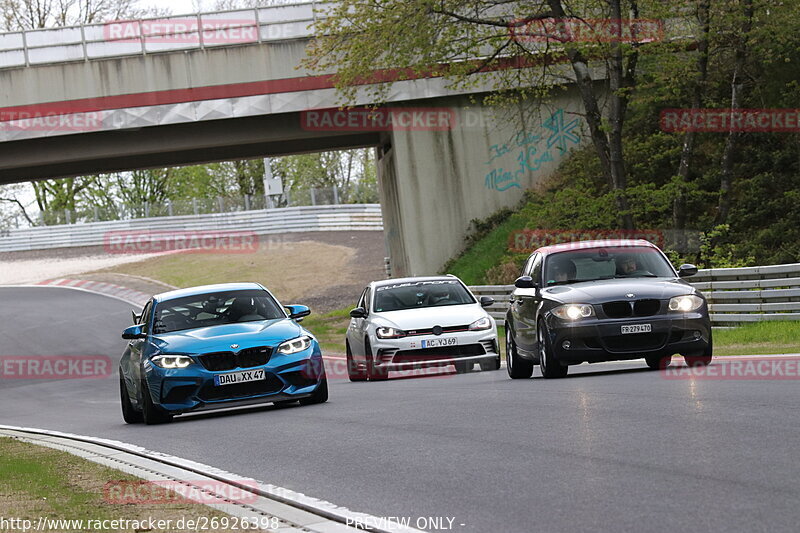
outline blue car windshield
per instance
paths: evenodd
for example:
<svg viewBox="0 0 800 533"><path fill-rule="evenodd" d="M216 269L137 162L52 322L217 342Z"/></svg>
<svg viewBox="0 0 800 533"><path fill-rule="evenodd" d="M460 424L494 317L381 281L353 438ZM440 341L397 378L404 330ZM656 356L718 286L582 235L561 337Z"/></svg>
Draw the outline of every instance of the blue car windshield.
<svg viewBox="0 0 800 533"><path fill-rule="evenodd" d="M285 314L274 299L265 290L245 290L218 292L173 299L158 303L155 311L154 334L161 334L191 329L235 323L285 318Z"/></svg>
<svg viewBox="0 0 800 533"><path fill-rule="evenodd" d="M415 282L403 282L389 285L379 286L375 289L375 298L374 311L379 312L384 312L429 307L469 304L475 303L474 298L458 280L430 280Z"/></svg>
<svg viewBox="0 0 800 533"><path fill-rule="evenodd" d="M577 248L566 251L554 253L547 257L544 267L546 286L607 279L626 278L675 277L675 272L669 263L656 248L642 246L614 246L597 248Z"/></svg>

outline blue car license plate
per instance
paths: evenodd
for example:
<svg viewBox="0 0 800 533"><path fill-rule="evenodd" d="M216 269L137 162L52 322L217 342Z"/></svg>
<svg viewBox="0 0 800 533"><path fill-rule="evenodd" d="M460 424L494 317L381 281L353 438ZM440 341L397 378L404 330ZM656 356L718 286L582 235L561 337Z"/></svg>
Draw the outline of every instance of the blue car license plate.
<svg viewBox="0 0 800 533"><path fill-rule="evenodd" d="M221 386L225 385L242 383L261 380L265 380L265 373L264 369L255 369L255 370L236 372L232 373L220 374L214 376L214 382L216 386Z"/></svg>

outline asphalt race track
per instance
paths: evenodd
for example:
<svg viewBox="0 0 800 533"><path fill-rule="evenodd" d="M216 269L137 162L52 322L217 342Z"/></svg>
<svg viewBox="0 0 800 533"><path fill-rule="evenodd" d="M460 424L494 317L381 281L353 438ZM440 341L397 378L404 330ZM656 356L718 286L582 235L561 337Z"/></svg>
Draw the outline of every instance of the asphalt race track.
<svg viewBox="0 0 800 533"><path fill-rule="evenodd" d="M536 373L531 380L513 381L502 371L360 383L331 378L330 402L318 406L258 409L234 413L185 417L167 426L125 426L120 415L117 375L102 379L27 381L0 379L0 422L116 439L205 463L379 516L432 517L454 517L453 530L474 532L589 531L627 532L660 531L796 531L800 518L800 396L797 381L719 381L666 380L660 373L647 371L642 362L574 367L567 379L544 381ZM110 355L115 365L125 345L119 334L130 322L130 307L119 300L58 288L0 288L0 355Z"/></svg>

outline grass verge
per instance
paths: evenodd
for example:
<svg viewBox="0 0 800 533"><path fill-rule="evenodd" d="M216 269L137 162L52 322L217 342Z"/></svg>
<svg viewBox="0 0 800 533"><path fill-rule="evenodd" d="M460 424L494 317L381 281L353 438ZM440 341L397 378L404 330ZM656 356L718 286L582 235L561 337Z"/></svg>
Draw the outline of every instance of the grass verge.
<svg viewBox="0 0 800 533"><path fill-rule="evenodd" d="M508 247L508 240L513 231L524 229L526 222L523 217L513 215L493 229L484 237L479 240L447 266L447 272L456 275L468 285L478 285L486 283L486 272L497 264L499 258L505 257Z"/></svg>
<svg viewBox="0 0 800 533"><path fill-rule="evenodd" d="M349 314L350 308L332 311L324 314L313 314L303 319L302 325L317 337L321 347L323 355L343 355L346 353L345 348L345 337L349 324L350 318Z"/></svg>
<svg viewBox="0 0 800 533"><path fill-rule="evenodd" d="M145 522L152 518L159 520L171 520L173 526L167 529L141 529L141 531L184 531L175 527L179 519L220 518L228 516L202 504L174 502L134 505L109 503L104 497L104 486L110 482L141 481L134 477L64 452L23 442L9 438L0 438L0 516L9 519L29 520L36 525L41 516L53 520L123 520ZM65 529L62 527L51 527L53 531ZM71 526L68 530L82 530Z"/></svg>
<svg viewBox="0 0 800 533"><path fill-rule="evenodd" d="M784 322L763 322L747 324L734 328L714 331L714 355L738 355L800 353L800 321L786 321Z"/></svg>

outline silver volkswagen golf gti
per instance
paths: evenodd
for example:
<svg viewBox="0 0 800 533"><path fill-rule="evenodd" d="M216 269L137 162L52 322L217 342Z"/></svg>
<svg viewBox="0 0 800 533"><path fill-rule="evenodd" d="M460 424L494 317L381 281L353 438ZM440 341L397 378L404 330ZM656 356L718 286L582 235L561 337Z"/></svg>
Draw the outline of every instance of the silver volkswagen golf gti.
<svg viewBox="0 0 800 533"><path fill-rule="evenodd" d="M387 379L389 371L394 371L454 364L459 373L469 372L478 362L482 370L495 370L500 368L496 323L484 308L493 304L493 299L485 296L478 301L461 280L454 276L443 276L394 279L373 282L364 289L356 307L350 312L351 319L346 338L348 373L352 381Z"/></svg>

